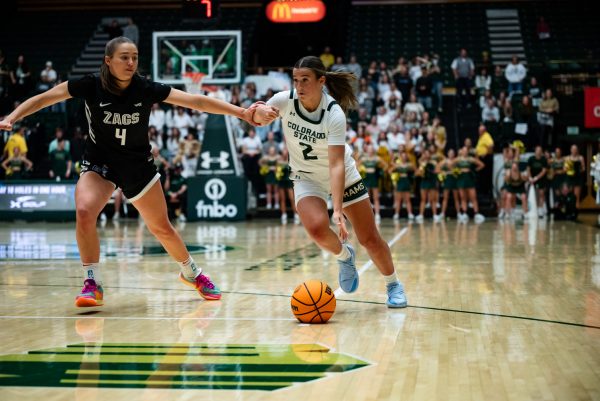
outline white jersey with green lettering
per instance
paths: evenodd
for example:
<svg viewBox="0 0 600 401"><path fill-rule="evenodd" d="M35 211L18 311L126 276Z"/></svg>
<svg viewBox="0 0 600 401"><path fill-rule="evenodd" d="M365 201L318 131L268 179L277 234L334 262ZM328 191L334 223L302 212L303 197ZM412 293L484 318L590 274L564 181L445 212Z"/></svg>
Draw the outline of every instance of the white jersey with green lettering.
<svg viewBox="0 0 600 401"><path fill-rule="evenodd" d="M323 180L329 181L328 145L346 145L344 162L347 169L356 168L351 149L345 142L346 122L346 117L343 111L334 98L324 92L319 106L314 112L308 112L301 104L294 89L275 94L266 104L278 107L282 123L282 127L287 147L289 151L290 165L292 172L290 178L294 179Z"/></svg>

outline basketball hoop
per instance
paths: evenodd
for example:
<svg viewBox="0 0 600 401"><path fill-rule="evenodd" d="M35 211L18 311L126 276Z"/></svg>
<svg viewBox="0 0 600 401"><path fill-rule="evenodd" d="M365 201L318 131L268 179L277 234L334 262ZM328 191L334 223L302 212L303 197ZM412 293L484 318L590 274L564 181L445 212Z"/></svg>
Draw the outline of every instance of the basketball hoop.
<svg viewBox="0 0 600 401"><path fill-rule="evenodd" d="M183 79L186 91L191 94L202 94L202 81L206 74L199 72L187 72L183 74L182 79Z"/></svg>

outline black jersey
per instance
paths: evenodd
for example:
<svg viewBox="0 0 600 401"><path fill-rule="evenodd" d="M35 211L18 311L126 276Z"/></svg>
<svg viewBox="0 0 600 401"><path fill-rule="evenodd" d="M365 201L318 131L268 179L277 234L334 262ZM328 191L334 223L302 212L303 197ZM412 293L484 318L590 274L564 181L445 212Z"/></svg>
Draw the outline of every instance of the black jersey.
<svg viewBox="0 0 600 401"><path fill-rule="evenodd" d="M99 75L95 74L86 76L78 80L68 81L68 91L72 97L84 99L86 116L89 126L89 134L86 146L86 158L90 159L101 160L110 165L114 162L125 160L143 162L152 160L148 135L149 118L152 104L166 100L172 87L145 79L135 74L130 85L121 95L115 95L103 89Z"/></svg>

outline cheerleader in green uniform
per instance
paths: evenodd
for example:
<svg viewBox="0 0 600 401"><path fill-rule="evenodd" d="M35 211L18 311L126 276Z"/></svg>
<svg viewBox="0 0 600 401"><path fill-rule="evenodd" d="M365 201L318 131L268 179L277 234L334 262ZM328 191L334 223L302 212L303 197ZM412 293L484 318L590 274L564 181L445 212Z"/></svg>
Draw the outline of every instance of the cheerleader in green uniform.
<svg viewBox="0 0 600 401"><path fill-rule="evenodd" d="M527 198L525 186L527 179L526 174L521 173L518 163L513 163L510 170L505 174L505 182L507 194L504 207L506 213L506 217L510 218L514 217L513 212L514 207L516 204L516 199L518 196L521 200L523 211L523 217L528 217L527 208Z"/></svg>
<svg viewBox="0 0 600 401"><path fill-rule="evenodd" d="M434 221L437 222L441 221L441 216L437 215L438 185L438 180L437 176L438 172L436 162L432 159L431 154L429 149L425 149L422 154L419 160L419 166L416 174L422 177L420 191L420 201L419 214L416 218L416 222L422 222L424 218L424 212L427 201L431 205Z"/></svg>
<svg viewBox="0 0 600 401"><path fill-rule="evenodd" d="M503 183L500 189L500 194L498 206L499 211L498 218L503 219L506 215L506 211L504 207L506 201L507 193L506 182L503 182L508 172L509 173L512 166L515 162L515 154L517 150L512 147L505 147L503 150L503 167L502 176Z"/></svg>
<svg viewBox="0 0 600 401"><path fill-rule="evenodd" d="M562 155L562 151L561 148L557 147L550 163L551 187L554 193L555 199L557 199L561 194L561 190L563 185L566 181L565 160Z"/></svg>
<svg viewBox="0 0 600 401"><path fill-rule="evenodd" d="M365 146L365 154L362 155L359 160L359 170L363 176L363 182L373 200L375 212L375 217L376 223L379 223L381 219L380 212L379 186L379 177L381 169L385 169L386 167L385 163L381 159L375 152L373 145L370 143Z"/></svg>
<svg viewBox="0 0 600 401"><path fill-rule="evenodd" d="M398 221L403 201L406 206L409 220L414 220L414 216L411 203L410 196L413 181L414 169L414 165L409 161L407 153L402 150L393 162L389 170L395 187L394 196L394 214L393 219Z"/></svg>
<svg viewBox="0 0 600 401"><path fill-rule="evenodd" d="M475 185L475 177L474 170L478 171L484 168L484 165L478 158L468 155L468 151L467 147L462 147L459 152L458 156L455 160L454 167L458 168L458 175L457 184L461 201L461 209L462 213L459 213L458 218L460 222L467 222L469 218L467 212L468 202L471 202L475 215L475 222L480 223L485 220L484 216L479 213L479 210Z"/></svg>
<svg viewBox="0 0 600 401"><path fill-rule="evenodd" d="M455 208L459 213L460 207L460 201L457 183L457 174L458 172L454 165L456 157L456 153L454 149L449 149L447 153L447 158L441 161L438 168L440 172L440 176L442 179L443 196L442 205L441 217L444 218L446 214L450 193L452 193Z"/></svg>
<svg viewBox="0 0 600 401"><path fill-rule="evenodd" d="M290 178L289 154L286 146L281 151L277 161L276 177L279 189L279 196L281 211L281 220L283 224L287 223L287 201L289 200L290 205L294 215L294 224L300 224L300 219L295 207L293 186L293 182Z"/></svg>
<svg viewBox="0 0 600 401"><path fill-rule="evenodd" d="M273 205L271 201L275 200L275 209L279 208L278 193L276 190L277 186L276 173L278 159L279 157L275 147L272 146L268 149L268 153L259 160L260 170L260 174L263 175L265 181L267 193L267 209L272 209Z"/></svg>
<svg viewBox="0 0 600 401"><path fill-rule="evenodd" d="M30 170L32 167L33 163L23 155L21 153L19 147L15 147L13 151L13 156L3 161L2 166L6 172L6 178L12 180L17 180L25 178L24 176L24 172Z"/></svg>
<svg viewBox="0 0 600 401"><path fill-rule="evenodd" d="M583 156L579 155L579 148L575 144L571 146L570 154L565 161L565 167L568 183L573 189L576 200L576 208L580 208L580 203L581 189L585 181L585 162Z"/></svg>
<svg viewBox="0 0 600 401"><path fill-rule="evenodd" d="M548 168L548 162L545 156L544 157L542 146L538 145L535 148L535 153L528 160L527 174L529 178L529 182L535 187L536 191L537 199L538 217L542 218L546 215L545 200L545 193L547 185L547 181L546 176Z"/></svg>

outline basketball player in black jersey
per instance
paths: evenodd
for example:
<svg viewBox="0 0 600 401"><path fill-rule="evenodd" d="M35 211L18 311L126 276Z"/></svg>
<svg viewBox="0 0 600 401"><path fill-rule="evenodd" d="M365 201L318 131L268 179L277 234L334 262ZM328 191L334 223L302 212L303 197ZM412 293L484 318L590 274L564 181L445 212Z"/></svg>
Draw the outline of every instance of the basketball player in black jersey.
<svg viewBox="0 0 600 401"><path fill-rule="evenodd" d="M98 74L62 83L43 93L26 100L4 119L0 121L0 130L11 130L15 122L41 109L73 97L85 99L85 111L89 126L89 135L86 145L81 175L76 188L76 237L85 274L83 290L76 298L76 305L80 307L103 305L102 280L99 267L100 246L96 228L97 217L110 198L115 188L119 187L140 213L149 229L181 267L180 281L197 289L201 296L209 301L221 299L221 291L202 271L194 262L181 238L169 221L164 195L151 153L147 132L151 106L155 103L162 102L210 113L231 115L255 125L252 118L257 104L246 109L215 99L200 95L193 95L143 78L137 73L138 63L138 49L132 41L124 37L118 37L108 42L105 49L104 62ZM277 111L272 110L272 118L277 118Z"/></svg>

